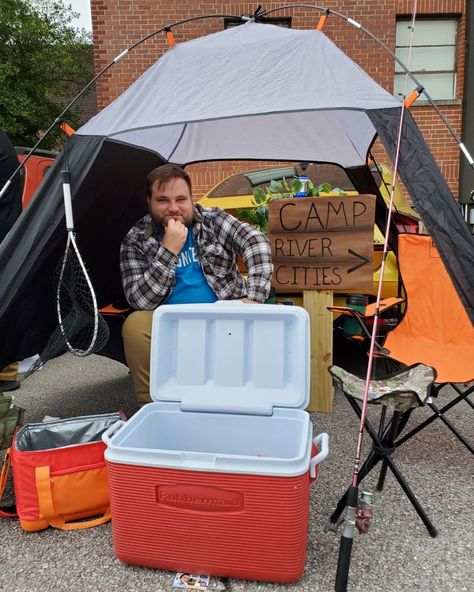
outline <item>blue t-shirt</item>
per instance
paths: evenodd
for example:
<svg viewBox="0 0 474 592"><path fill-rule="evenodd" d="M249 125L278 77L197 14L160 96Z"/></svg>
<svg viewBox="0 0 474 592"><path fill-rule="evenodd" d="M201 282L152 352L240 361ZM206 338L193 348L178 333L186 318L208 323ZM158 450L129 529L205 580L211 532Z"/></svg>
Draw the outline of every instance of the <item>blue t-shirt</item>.
<svg viewBox="0 0 474 592"><path fill-rule="evenodd" d="M191 228L189 228L187 239L178 256L178 262L176 268L176 283L165 303L170 304L203 303L212 303L216 301L217 297L207 282L198 259L195 253L194 243Z"/></svg>

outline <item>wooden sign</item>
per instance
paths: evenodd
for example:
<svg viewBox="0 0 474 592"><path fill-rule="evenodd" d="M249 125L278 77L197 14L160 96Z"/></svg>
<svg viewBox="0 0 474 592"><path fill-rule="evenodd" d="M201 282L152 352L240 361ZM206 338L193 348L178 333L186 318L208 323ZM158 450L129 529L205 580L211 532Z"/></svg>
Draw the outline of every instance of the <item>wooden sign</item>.
<svg viewBox="0 0 474 592"><path fill-rule="evenodd" d="M280 292L311 290L369 289L372 285L372 275L373 241L375 210L375 197L370 195L315 197L275 200L269 204L269 239L271 244L274 268L273 287Z"/></svg>

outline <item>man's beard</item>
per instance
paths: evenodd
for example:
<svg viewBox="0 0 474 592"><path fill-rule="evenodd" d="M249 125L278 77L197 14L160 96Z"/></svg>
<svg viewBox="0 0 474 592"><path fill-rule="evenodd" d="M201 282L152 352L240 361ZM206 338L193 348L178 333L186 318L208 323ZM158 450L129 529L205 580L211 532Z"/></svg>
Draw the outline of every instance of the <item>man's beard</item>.
<svg viewBox="0 0 474 592"><path fill-rule="evenodd" d="M185 226L190 227L194 220L194 212L191 213L184 216L167 216L155 215L150 212L154 225L158 228L164 229L168 223L170 219L180 220Z"/></svg>

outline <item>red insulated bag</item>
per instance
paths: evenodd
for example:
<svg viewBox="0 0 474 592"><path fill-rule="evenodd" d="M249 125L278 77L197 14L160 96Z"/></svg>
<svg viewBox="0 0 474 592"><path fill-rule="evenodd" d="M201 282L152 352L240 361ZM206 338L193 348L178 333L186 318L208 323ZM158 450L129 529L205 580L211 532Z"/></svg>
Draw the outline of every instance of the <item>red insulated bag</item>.
<svg viewBox="0 0 474 592"><path fill-rule="evenodd" d="M50 526L65 530L88 528L110 521L108 482L104 456L105 446L101 439L102 433L113 424L124 417L119 413L109 414L63 419L25 425L15 433L10 453L17 511L21 526L24 530L31 531L43 530ZM94 519L83 521L90 517Z"/></svg>

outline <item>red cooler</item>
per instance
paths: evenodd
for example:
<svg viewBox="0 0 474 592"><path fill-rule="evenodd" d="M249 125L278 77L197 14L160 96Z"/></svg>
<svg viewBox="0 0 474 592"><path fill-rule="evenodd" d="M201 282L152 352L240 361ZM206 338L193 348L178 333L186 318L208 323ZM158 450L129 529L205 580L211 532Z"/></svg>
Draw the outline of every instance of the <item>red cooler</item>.
<svg viewBox="0 0 474 592"><path fill-rule="evenodd" d="M313 440L312 425L305 408L309 400L309 323L306 311L298 307L221 302L213 304L160 306L154 314L151 359L151 391L154 402L144 407L125 424L119 422L104 434L109 479L114 547L118 558L127 563L175 571L199 573L236 578L288 583L298 580L303 573L306 556L310 484L316 475L316 467L328 454L328 434L321 434Z"/></svg>

